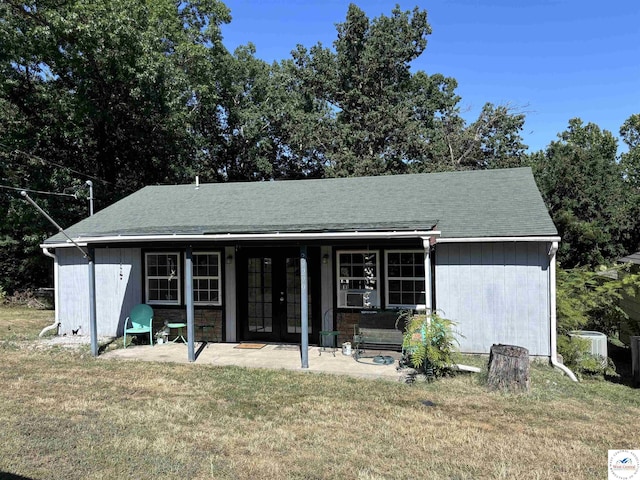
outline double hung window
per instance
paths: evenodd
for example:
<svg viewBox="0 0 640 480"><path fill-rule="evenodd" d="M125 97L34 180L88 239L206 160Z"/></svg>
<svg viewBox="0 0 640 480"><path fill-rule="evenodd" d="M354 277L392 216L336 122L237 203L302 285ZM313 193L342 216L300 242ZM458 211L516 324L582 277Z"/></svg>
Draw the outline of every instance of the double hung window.
<svg viewBox="0 0 640 480"><path fill-rule="evenodd" d="M388 307L397 308L425 309L425 284L424 251L386 251L386 302Z"/></svg>
<svg viewBox="0 0 640 480"><path fill-rule="evenodd" d="M145 257L145 276L146 302L150 304L163 305L182 305L182 273L181 266L183 254L179 252L146 252ZM193 287L194 305L212 305L217 306L222 305L221 272L221 266L220 262L221 256L219 252L194 252L192 257L193 261Z"/></svg>
<svg viewBox="0 0 640 480"><path fill-rule="evenodd" d="M193 259L193 285L194 303L204 305L221 305L220 270L220 252L194 252L192 257Z"/></svg>
<svg viewBox="0 0 640 480"><path fill-rule="evenodd" d="M380 306L379 283L379 255L377 251L337 251L338 307L355 308L376 308Z"/></svg>
<svg viewBox="0 0 640 480"><path fill-rule="evenodd" d="M154 252L145 254L146 276L146 295L147 303L151 304L168 305L179 305L181 300L180 275L180 254L175 252Z"/></svg>

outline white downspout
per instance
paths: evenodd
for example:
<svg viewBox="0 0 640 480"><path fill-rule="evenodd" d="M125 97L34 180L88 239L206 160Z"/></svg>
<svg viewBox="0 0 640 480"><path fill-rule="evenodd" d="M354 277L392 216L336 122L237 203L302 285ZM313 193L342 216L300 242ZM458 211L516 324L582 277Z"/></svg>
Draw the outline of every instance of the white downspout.
<svg viewBox="0 0 640 480"><path fill-rule="evenodd" d="M48 248L43 247L43 251L44 255L54 259L54 323L46 327L40 332L39 337L42 337L44 333L50 330L59 328L60 324L59 319L59 295L58 264L58 260L56 255L50 252Z"/></svg>
<svg viewBox="0 0 640 480"><path fill-rule="evenodd" d="M431 320L431 316L433 313L432 288L431 261L431 249L432 241L435 245L435 238L429 237L421 237L423 242L424 256L425 293L425 305L426 321L428 325Z"/></svg>
<svg viewBox="0 0 640 480"><path fill-rule="evenodd" d="M553 241L549 252L550 260L550 345L550 351L551 349L550 361L553 366L559 369L563 372L572 380L576 382L578 381L574 373L568 368L557 360L557 325L556 302L556 255L558 248L558 241Z"/></svg>

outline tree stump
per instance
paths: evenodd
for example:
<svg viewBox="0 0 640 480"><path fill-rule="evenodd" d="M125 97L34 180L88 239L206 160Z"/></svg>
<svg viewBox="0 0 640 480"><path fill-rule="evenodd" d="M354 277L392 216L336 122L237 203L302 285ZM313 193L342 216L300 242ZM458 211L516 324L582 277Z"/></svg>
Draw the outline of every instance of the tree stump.
<svg viewBox="0 0 640 480"><path fill-rule="evenodd" d="M510 345L494 344L491 348L490 352L488 374L488 385L491 390L504 390L514 392L528 392L530 385L530 363L528 350L526 348Z"/></svg>

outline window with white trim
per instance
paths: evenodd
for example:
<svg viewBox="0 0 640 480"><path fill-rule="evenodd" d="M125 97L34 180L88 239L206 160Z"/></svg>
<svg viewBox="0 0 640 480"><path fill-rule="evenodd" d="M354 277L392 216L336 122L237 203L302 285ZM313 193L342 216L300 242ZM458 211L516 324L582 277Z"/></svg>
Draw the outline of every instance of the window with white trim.
<svg viewBox="0 0 640 480"><path fill-rule="evenodd" d="M386 275L386 301L387 307L422 309L426 308L425 299L425 284L424 251L404 250L402 251L385 251Z"/></svg>
<svg viewBox="0 0 640 480"><path fill-rule="evenodd" d="M378 251L337 251L337 272L338 308L376 308L380 306L379 285Z"/></svg>
<svg viewBox="0 0 640 480"><path fill-rule="evenodd" d="M195 252L192 254L193 268L193 292L194 304L205 305L216 305L218 306L222 304L221 295L221 267L220 262L221 256L219 252Z"/></svg>
<svg viewBox="0 0 640 480"><path fill-rule="evenodd" d="M179 305L181 300L180 295L180 254L172 252L150 252L145 253L146 285L146 298L148 304L169 305Z"/></svg>

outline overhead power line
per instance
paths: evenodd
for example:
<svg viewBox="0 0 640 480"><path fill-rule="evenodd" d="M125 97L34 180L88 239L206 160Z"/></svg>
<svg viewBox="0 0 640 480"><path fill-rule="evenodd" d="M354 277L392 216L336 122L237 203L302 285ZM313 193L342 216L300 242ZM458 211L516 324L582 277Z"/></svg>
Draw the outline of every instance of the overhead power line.
<svg viewBox="0 0 640 480"><path fill-rule="evenodd" d="M15 187L4 185L0 185L0 188L13 190L16 191L25 191L33 193L48 195L59 196L71 197L77 199L77 195L73 194L55 192L51 192L35 190L31 189Z"/></svg>
<svg viewBox="0 0 640 480"><path fill-rule="evenodd" d="M53 165L62 168L66 169L69 171L87 178L105 183L106 184L112 184L112 182L107 181L98 177L87 174L71 168L67 166L45 159L34 154L29 153L18 149L12 149L8 146L0 142L0 146L14 153L18 153L39 161Z"/></svg>

